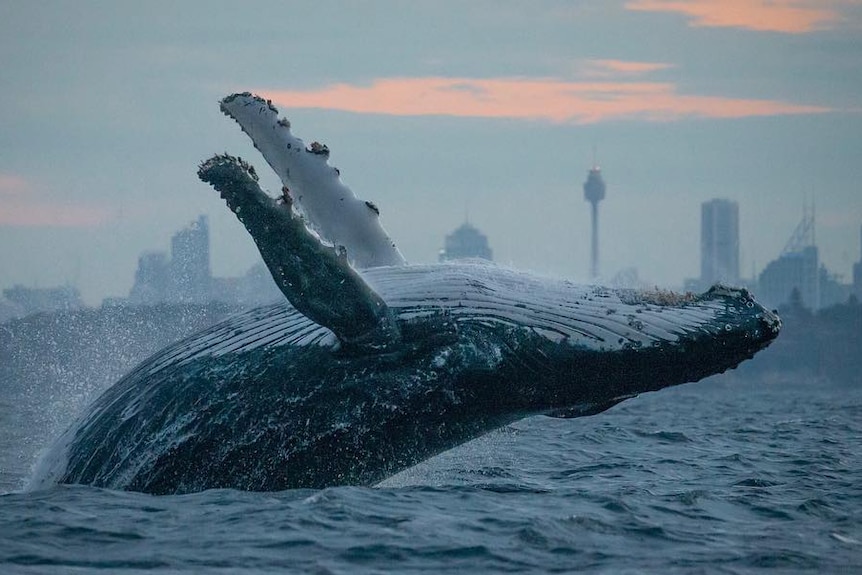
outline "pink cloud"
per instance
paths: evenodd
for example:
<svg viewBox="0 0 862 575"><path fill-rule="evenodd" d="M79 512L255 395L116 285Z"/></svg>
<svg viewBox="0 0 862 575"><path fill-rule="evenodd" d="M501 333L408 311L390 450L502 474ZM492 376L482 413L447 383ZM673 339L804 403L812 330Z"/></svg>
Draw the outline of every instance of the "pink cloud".
<svg viewBox="0 0 862 575"><path fill-rule="evenodd" d="M40 197L40 190L27 180L19 176L7 174L0 174L0 226L21 227L94 227L106 222L112 215L111 210L101 207L93 207L81 205L71 205L65 202L55 202Z"/></svg>
<svg viewBox="0 0 862 575"><path fill-rule="evenodd" d="M830 28L843 19L836 6L853 0L828 2L823 0L631 0L626 5L627 9L637 11L664 12L678 13L689 17L691 25L697 27L732 27L760 31L766 31L798 34Z"/></svg>
<svg viewBox="0 0 862 575"><path fill-rule="evenodd" d="M738 118L756 116L826 113L829 108L770 100L743 99L679 94L673 84L657 82L573 82L550 79L501 78L488 79L427 77L382 79L363 86L336 84L316 90L301 91L277 90L265 91L266 96L282 107L332 109L357 113L414 116L438 115L445 116L524 119L579 124L624 120L668 121L686 118Z"/></svg>
<svg viewBox="0 0 862 575"><path fill-rule="evenodd" d="M657 71L673 68L672 64L664 63L646 62L628 61L609 59L595 59L584 61L578 69L583 75L593 78L618 78L641 76L649 74Z"/></svg>

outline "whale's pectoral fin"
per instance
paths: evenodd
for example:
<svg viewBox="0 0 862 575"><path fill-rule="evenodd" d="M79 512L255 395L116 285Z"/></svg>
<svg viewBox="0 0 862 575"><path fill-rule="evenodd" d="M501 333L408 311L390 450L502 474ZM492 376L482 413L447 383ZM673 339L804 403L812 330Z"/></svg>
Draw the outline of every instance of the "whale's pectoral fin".
<svg viewBox="0 0 862 575"><path fill-rule="evenodd" d="M306 223L328 241L347 247L349 260L359 269L381 266L404 265L404 258L381 225L378 210L371 204L358 198L351 189L341 181L339 170L328 163L329 148L317 142L307 145L291 133L290 124L285 118L278 119L278 111L269 100L246 92L227 96L219 103L222 112L237 122L279 177L299 210L307 219Z"/></svg>
<svg viewBox="0 0 862 575"><path fill-rule="evenodd" d="M332 330L344 346L365 351L385 350L400 338L393 315L383 300L348 263L343 248L324 244L319 237L308 230L300 217L295 214L287 194L278 202L260 189L254 169L240 158L227 155L216 155L199 166L198 176L217 190L253 238L277 285L295 308L312 320Z"/></svg>

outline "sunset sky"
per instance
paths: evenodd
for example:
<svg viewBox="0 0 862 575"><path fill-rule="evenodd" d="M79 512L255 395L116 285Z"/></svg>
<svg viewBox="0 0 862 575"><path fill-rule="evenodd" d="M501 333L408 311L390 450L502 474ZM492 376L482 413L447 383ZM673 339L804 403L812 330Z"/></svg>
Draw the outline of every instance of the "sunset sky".
<svg viewBox="0 0 862 575"><path fill-rule="evenodd" d="M699 273L700 203L720 196L740 205L742 273L750 277L779 254L808 204L816 205L817 240L825 266L849 282L852 263L859 260L862 219L862 0L654 0L513 2L509 1L363 1L157 2L3 2L0 9L0 287L77 285L88 304L129 293L140 252L168 249L171 235L201 214L210 216L213 273L238 276L257 260L253 243L215 193L195 178L196 165L213 153L226 151L243 156L265 173L267 166L235 124L220 114L217 100L234 91L252 91L269 98L291 121L295 135L327 144L346 184L381 208L382 222L410 262L435 262L444 237L467 218L487 234L498 263L584 281L589 268L589 210L581 189L595 149L607 184L607 197L601 205L601 270L606 279L631 266L648 282L676 288ZM270 190L280 188L273 175L261 179Z"/></svg>

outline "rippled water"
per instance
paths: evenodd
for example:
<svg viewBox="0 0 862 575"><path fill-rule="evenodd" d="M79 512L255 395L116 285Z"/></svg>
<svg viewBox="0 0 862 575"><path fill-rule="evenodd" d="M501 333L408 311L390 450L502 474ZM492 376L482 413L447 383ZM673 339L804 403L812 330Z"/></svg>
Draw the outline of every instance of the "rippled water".
<svg viewBox="0 0 862 575"><path fill-rule="evenodd" d="M219 490L184 496L153 496L73 486L28 493L19 491L46 433L45 420L7 396L0 404L0 486L10 493L0 496L0 573L315 573L398 572L775 573L862 573L862 390L809 381L757 384L720 378L637 397L597 416L572 420L532 418L454 450L372 488L348 487L260 494Z"/></svg>

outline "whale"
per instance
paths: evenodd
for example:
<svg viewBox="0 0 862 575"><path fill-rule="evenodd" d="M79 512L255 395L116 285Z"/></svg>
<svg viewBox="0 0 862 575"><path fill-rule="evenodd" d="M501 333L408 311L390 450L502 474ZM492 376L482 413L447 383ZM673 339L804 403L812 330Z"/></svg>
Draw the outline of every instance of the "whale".
<svg viewBox="0 0 862 575"><path fill-rule="evenodd" d="M244 312L178 342L148 358L104 392L58 440L39 468L32 485L70 483L159 494L188 493L217 488L265 491L345 485L370 486L435 455L531 415L571 418L598 414L638 394L698 380L734 368L771 343L780 333L781 320L743 289L719 284L701 294L585 285L477 261L409 265L379 223L379 208L357 198L328 163L328 148L316 142L306 147L269 102L246 92L222 99L221 110L237 121L285 184L276 198L261 189L255 168L239 157L220 153L199 165L198 176L217 191L250 234L285 300Z"/></svg>

